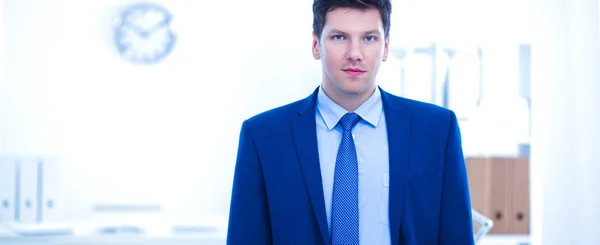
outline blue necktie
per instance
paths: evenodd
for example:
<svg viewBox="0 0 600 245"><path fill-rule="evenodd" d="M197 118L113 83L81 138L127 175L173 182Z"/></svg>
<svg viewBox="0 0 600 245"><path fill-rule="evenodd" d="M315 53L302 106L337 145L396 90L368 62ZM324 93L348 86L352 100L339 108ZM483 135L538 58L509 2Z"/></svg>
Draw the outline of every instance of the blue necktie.
<svg viewBox="0 0 600 245"><path fill-rule="evenodd" d="M347 113L340 119L339 123L343 130L341 142L338 151L335 168L332 198L331 223L331 245L359 245L359 223L358 200L358 164L355 146L351 130L361 119L356 113Z"/></svg>

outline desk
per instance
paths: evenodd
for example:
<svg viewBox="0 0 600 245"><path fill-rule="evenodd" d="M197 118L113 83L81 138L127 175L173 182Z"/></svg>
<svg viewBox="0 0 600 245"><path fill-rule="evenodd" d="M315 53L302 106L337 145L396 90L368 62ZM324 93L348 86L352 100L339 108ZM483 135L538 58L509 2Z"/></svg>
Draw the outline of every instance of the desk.
<svg viewBox="0 0 600 245"><path fill-rule="evenodd" d="M125 236L108 236L86 237L67 236L55 237L20 237L0 227L0 245L223 245L227 242L224 234L164 237ZM525 235L486 235L478 245L529 245L530 241L529 236Z"/></svg>
<svg viewBox="0 0 600 245"><path fill-rule="evenodd" d="M509 235L493 234L489 234L485 236L484 236L478 245L530 245L530 239L529 235Z"/></svg>
<svg viewBox="0 0 600 245"><path fill-rule="evenodd" d="M0 237L0 245L224 245L226 241L224 237L201 237L203 236L153 238L147 237L116 237L46 237L42 238L4 237Z"/></svg>
<svg viewBox="0 0 600 245"><path fill-rule="evenodd" d="M94 236L66 236L44 237L21 237L0 226L0 245L224 245L226 242L226 236L222 234L190 235L184 235L168 237L154 237L139 235L116 235Z"/></svg>

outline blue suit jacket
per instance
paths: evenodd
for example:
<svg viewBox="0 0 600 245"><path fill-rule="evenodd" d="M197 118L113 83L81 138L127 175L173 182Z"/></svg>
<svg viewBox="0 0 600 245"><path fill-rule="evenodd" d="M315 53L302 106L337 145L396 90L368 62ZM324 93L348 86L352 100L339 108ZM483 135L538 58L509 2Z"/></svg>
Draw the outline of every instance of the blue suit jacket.
<svg viewBox="0 0 600 245"><path fill-rule="evenodd" d="M227 244L235 245L299 244L306 245L329 245L329 238L319 162L315 115L317 90L307 98L260 114L245 121L242 126L234 177L227 238ZM440 107L395 96L381 90L388 131L390 180L389 193L389 217L392 245L470 245L474 244L470 201L466 171L462 150L460 133L455 114L451 111Z"/></svg>

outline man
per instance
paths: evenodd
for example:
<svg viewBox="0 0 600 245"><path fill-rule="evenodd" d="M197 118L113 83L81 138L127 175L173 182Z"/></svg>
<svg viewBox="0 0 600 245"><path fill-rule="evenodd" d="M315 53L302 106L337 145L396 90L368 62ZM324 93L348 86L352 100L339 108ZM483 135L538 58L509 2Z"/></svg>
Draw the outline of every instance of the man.
<svg viewBox="0 0 600 245"><path fill-rule="evenodd" d="M314 15L312 52L315 59L321 60L323 69L322 84L308 98L259 114L245 121L242 126L234 178L227 240L227 244L303 244L310 245L343 244L469 245L474 243L467 179L461 144L461 138L455 114L447 109L394 96L376 86L376 76L381 62L386 60L388 53L391 5L390 0L315 0L313 6Z"/></svg>

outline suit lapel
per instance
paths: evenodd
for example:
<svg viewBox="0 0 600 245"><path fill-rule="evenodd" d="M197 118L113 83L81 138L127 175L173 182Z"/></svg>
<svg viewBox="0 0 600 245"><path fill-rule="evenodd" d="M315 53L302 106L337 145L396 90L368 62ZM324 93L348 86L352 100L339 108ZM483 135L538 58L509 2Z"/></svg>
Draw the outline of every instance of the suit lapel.
<svg viewBox="0 0 600 245"><path fill-rule="evenodd" d="M407 169L409 158L409 152L411 120L409 110L405 108L406 103L382 90L381 89L383 106L384 107L388 136L389 160L390 178L389 201L389 210L390 228L392 240L392 244L397 244L400 237L400 231L402 215L407 188Z"/></svg>
<svg viewBox="0 0 600 245"><path fill-rule="evenodd" d="M316 128L316 118L315 120L317 89L315 92L301 103L298 111L298 115L294 117L292 124L294 141L298 154L301 170L304 176L304 180L322 237L325 244L329 244L328 237L329 237L325 209L324 198L318 152L318 148Z"/></svg>

